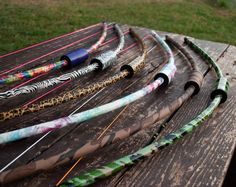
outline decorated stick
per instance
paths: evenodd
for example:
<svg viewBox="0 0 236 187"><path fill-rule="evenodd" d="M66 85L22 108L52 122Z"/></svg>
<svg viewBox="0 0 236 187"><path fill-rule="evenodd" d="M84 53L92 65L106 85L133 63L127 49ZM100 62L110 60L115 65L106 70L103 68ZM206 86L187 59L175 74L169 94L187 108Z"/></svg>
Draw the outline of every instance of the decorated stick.
<svg viewBox="0 0 236 187"><path fill-rule="evenodd" d="M86 186L95 182L99 179L104 178L113 174L121 170L126 167L134 164L144 158L149 156L153 154L159 150L171 144L180 139L185 135L191 132L208 118L221 103L225 102L227 98L228 84L227 79L223 75L219 67L210 56L199 47L195 44L186 38L185 39L185 43L187 43L194 51L198 53L213 66L215 70L220 81L217 81L217 85L215 90L211 93L212 100L208 107L200 113L197 117L174 132L170 133L162 138L158 141L156 141L149 145L139 150L134 153L127 156L123 157L104 166L98 169L93 170L82 175L74 178L66 182L61 184L60 187L71 187Z"/></svg>
<svg viewBox="0 0 236 187"><path fill-rule="evenodd" d="M0 99L4 99L17 96L18 95L25 94L29 94L34 92L40 90L57 85L57 84L61 84L67 81L79 78L80 77L93 71L99 70L98 69L99 66L98 63L93 63L83 68L73 71L69 73L64 74L58 77L56 77L39 82L34 83L34 84L21 87L20 87L6 91L7 92L0 93ZM116 29L120 39L119 49L124 46L124 36L118 25L115 25L115 29ZM101 44L98 41L96 46L96 44L94 44L95 48L91 46L91 50L96 50L97 46ZM72 62L73 60L71 56L72 55L67 55L67 57L62 57L65 58L70 58ZM75 60L78 58L74 58ZM105 39L105 34L104 37Z"/></svg>
<svg viewBox="0 0 236 187"><path fill-rule="evenodd" d="M32 78L40 74L49 72L53 70L59 69L63 67L67 68L71 68L80 64L84 62L88 59L89 55L90 54L97 50L99 46L103 43L106 37L107 33L107 24L103 22L103 31L101 36L97 42L88 49L85 49L81 48L62 56L60 61L59 62L51 63L50 64L33 69L25 71L11 75L7 75L0 78L0 84L2 84L11 83L19 80Z"/></svg>
<svg viewBox="0 0 236 187"><path fill-rule="evenodd" d="M203 80L203 76L200 72L197 77L193 78L196 73L195 72L199 69L191 56L184 48L179 49L185 52L190 56L186 56L191 64L192 68L192 72L189 79L186 84L187 85L185 93L171 103L162 108L160 111L153 115L148 117L145 119L129 127L121 129L110 134L95 140L90 140L86 143L72 148L68 148L68 149L56 155L33 162L16 168L5 172L9 174L2 173L7 178L7 182L28 176L36 173L37 172L46 170L54 168L58 166L66 163L70 161L75 160L82 156L84 156L106 146L118 141L120 141L132 135L145 128L149 127L158 121L168 116L181 106L189 97L199 92ZM167 41L172 43L172 39L168 37ZM179 46L174 45L178 48ZM0 177L1 180L1 174Z"/></svg>
<svg viewBox="0 0 236 187"><path fill-rule="evenodd" d="M39 134L65 127L66 126L80 123L81 122L86 121L93 118L98 116L109 112L122 107L139 99L150 93L158 88L161 84L168 85L175 74L176 68L174 61L173 55L170 49L167 44L163 46L166 51L168 51L169 57L169 61L161 70L156 76L156 80L145 87L133 93L122 98L106 104L74 115L62 118L32 126L0 134L0 142L1 144L13 141ZM158 43L164 43L164 41L160 38L156 38ZM131 62L130 68L132 68L131 64L136 65ZM141 59L144 59L143 55Z"/></svg>

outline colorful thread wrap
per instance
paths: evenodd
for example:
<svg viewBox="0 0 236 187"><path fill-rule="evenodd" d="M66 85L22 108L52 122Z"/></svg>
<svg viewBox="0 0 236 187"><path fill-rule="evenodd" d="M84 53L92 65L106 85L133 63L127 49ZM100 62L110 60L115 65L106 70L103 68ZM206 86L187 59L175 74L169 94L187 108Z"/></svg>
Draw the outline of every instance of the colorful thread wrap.
<svg viewBox="0 0 236 187"><path fill-rule="evenodd" d="M115 101L106 104L86 111L66 117L47 122L32 126L0 134L0 144L1 144L18 140L35 135L48 132L51 131L70 125L77 124L81 122L86 121L101 115L122 107L139 99L150 93L155 90L162 84L164 80L162 78L158 78L158 79L151 83L145 87L133 93ZM174 63L174 58L170 48L166 45L167 48L164 47L164 50L169 51L171 52L169 58L168 63L172 64L175 68L170 68L175 72L170 72L167 76L174 76L175 73L176 67ZM156 39L158 43L165 42L161 39L159 41L157 37Z"/></svg>
<svg viewBox="0 0 236 187"><path fill-rule="evenodd" d="M197 117L174 132L170 133L163 137L158 141L156 141L132 154L128 155L110 163L109 163L98 169L92 170L80 176L75 177L60 185L60 187L73 187L86 186L92 184L98 180L109 176L121 170L127 166L133 165L142 159L151 155L155 153L159 150L167 146L173 144L177 140L181 139L185 135L191 132L208 118L220 104L223 97L223 95L227 95L228 87L228 81L222 81L221 86L222 90L224 94L218 93L213 99L208 107L200 113ZM218 66L210 56L195 44L186 38L185 39L185 43L187 43L193 50L201 55L203 59L207 60L211 64L215 70L217 74L219 79L224 78L223 74ZM219 81L217 85L217 90L219 86Z"/></svg>
<svg viewBox="0 0 236 187"><path fill-rule="evenodd" d="M12 180L16 180L36 173L40 171L40 172L57 167L58 166L69 162L70 161L75 160L82 156L84 156L95 151L118 141L120 141L138 132L142 129L147 128L154 124L158 121L168 116L181 106L182 104L192 96L195 91L195 85L187 88L184 94L169 104L164 107L159 111L153 115L149 116L143 120L136 123L131 126L121 129L103 137L98 140L97 139L87 140L86 143L77 145L78 146L68 148L64 151L61 151L57 154L44 159L38 160L16 168L12 169L0 174L0 182L3 175L8 180L4 182L11 182ZM199 70L195 62L189 53L177 43L171 38L167 37L165 41L169 42L178 48L187 58L191 65L192 69L190 78L194 72ZM199 77L197 83L199 88L200 88L203 80L203 76ZM22 173L19 177L18 173Z"/></svg>

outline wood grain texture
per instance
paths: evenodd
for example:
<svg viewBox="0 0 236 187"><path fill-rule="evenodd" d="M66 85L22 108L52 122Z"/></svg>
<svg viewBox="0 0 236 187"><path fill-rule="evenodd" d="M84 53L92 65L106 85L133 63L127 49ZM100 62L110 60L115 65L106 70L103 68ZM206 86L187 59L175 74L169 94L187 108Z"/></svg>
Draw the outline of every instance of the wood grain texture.
<svg viewBox="0 0 236 187"><path fill-rule="evenodd" d="M218 186L222 185L234 151L236 141L235 106L236 100L235 96L236 92L235 87L236 48L225 44L196 40L198 44L206 50L219 64L230 80L231 88L228 101L224 104L214 113L213 117L192 133L174 145L163 149L155 155L107 179L98 182L93 186ZM15 167L41 158L45 158L61 151L67 147L81 144L92 138L96 138L102 131L116 116L123 109L119 109L77 126L70 126L53 132L10 167ZM182 94L184 84L188 77L190 70L185 58L180 54L176 54L175 58L178 69L176 79L166 88L153 93L128 106L127 110L123 113L107 133L127 126L152 114L166 104ZM79 111L85 110L111 101L131 93L149 83L157 72L164 59L162 51L158 48L149 53L145 70L129 80L124 80L105 89ZM80 174L89 169L100 166L109 161L135 151L149 141L150 137L159 126L160 122L151 128L142 131L124 141L118 142L85 157L71 173L68 177ZM207 106L210 100L209 95L214 86L215 76L214 72L210 71L205 78L203 87L200 93L184 104L172 118L161 136L178 128L191 119ZM0 132L3 132L68 115L92 96L87 96L76 101L72 101L50 109L11 120L0 124ZM47 53L73 41L99 31L98 27L85 32L73 35L14 55L1 59L2 63L7 62L1 67L0 72L7 68L11 68L15 65ZM120 56L117 64L110 69L98 74L93 73L70 83L44 98L49 98L62 92L85 86L94 81L100 81L119 71L120 65L128 62L141 52L137 46ZM17 187L30 186L53 186L73 163L69 163L52 170L35 175L8 185ZM40 135L0 147L0 166L2 167L40 137ZM80 44L61 51L36 62L27 68L43 64L48 60L56 58L67 51L83 46L88 46L98 38L93 38ZM0 110L3 111L31 100L33 96L22 96L0 103ZM197 55L187 48L198 62L202 72L206 71L208 67ZM148 29L135 27L139 34L145 36L150 32ZM116 46L117 41L100 49L98 53ZM64 73L59 71L40 78L36 81ZM169 34L180 42L184 40L182 35ZM130 36L126 38L126 47L135 41ZM111 29L108 34L108 38L114 37L115 33ZM150 49L154 45L153 41L146 41ZM38 97L46 91L34 94L33 98ZM130 26L124 25L121 29L126 30ZM5 90L6 87L1 86L0 91ZM161 32L162 36L167 33ZM174 53L178 52L174 48Z"/></svg>

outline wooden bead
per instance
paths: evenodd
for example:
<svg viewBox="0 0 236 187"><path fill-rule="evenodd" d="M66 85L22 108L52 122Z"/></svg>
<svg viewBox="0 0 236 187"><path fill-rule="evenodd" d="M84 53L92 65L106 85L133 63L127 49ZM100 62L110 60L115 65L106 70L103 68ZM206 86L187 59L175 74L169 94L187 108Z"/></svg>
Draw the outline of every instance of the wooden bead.
<svg viewBox="0 0 236 187"><path fill-rule="evenodd" d="M199 93L200 90L203 82L203 75L200 71L194 70L191 74L189 79L187 83L186 83L184 87L185 91L187 89L191 86L193 86L195 89L193 95L197 95L195 94Z"/></svg>

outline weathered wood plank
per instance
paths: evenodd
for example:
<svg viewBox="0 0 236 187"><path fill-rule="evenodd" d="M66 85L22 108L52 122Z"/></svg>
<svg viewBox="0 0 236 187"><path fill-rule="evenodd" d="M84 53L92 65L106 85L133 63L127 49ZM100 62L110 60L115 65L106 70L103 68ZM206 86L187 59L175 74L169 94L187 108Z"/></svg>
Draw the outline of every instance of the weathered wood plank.
<svg viewBox="0 0 236 187"><path fill-rule="evenodd" d="M227 49L226 54L219 59L218 63L222 70L225 74L229 81L230 82L231 90L235 90L236 74L236 47L234 46L229 46Z"/></svg>

